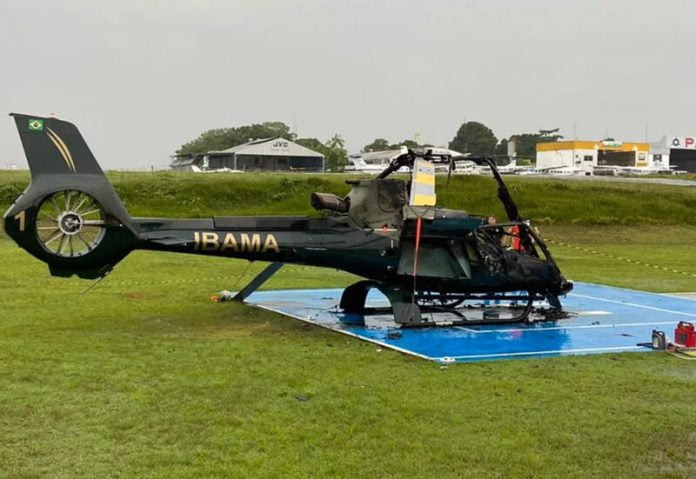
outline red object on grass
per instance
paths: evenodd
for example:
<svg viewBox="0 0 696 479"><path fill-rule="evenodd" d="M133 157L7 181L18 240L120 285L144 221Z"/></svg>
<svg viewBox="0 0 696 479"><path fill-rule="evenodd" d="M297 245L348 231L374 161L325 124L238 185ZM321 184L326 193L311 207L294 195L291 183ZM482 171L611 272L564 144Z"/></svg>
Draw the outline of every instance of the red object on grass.
<svg viewBox="0 0 696 479"><path fill-rule="evenodd" d="M693 323L685 322L680 322L675 330L675 344L689 348L696 348L696 331Z"/></svg>

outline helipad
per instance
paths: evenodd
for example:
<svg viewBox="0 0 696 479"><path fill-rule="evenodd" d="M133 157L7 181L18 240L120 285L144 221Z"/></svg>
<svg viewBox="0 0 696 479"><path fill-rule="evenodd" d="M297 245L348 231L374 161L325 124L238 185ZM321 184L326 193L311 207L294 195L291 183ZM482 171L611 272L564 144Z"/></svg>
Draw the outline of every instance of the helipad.
<svg viewBox="0 0 696 479"><path fill-rule="evenodd" d="M573 292L562 300L565 309L573 313L570 319L522 324L463 326L416 329L397 329L389 316L376 314L363 316L344 314L337 307L342 289L258 291L248 298L248 303L288 316L422 358L440 362L469 362L474 361L636 351L650 351L637 343L649 343L653 329L664 330L670 338L678 321L696 321L696 302L687 298L663 295L586 283L576 283ZM386 299L378 293L371 293L368 299L369 306L379 307L387 305ZM365 325L354 324L364 321Z"/></svg>

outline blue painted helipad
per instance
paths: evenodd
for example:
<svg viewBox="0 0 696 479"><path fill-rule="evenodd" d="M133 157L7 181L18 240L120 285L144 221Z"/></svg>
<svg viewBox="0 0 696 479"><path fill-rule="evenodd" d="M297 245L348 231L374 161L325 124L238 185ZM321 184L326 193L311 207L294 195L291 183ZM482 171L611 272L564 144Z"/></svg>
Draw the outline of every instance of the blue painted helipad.
<svg viewBox="0 0 696 479"><path fill-rule="evenodd" d="M519 358L649 350L636 344L650 342L653 329L664 330L670 338L678 321L696 321L696 302L688 299L585 283L576 283L573 291L562 301L565 309L576 314L569 319L522 324L464 326L397 330L389 315L364 315L365 325L348 324L357 316L341 313L337 308L342 289L259 291L250 296L246 302L254 305L423 358L446 363ZM377 292L372 292L368 299L368 306L378 307L387 305L386 299Z"/></svg>

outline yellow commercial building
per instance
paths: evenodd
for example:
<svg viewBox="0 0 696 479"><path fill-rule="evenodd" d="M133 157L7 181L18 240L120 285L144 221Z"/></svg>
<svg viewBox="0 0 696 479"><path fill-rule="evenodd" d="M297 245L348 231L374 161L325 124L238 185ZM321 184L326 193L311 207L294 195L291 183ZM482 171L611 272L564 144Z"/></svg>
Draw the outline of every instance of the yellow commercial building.
<svg viewBox="0 0 696 479"><path fill-rule="evenodd" d="M537 169L572 168L592 172L594 167L611 166L637 168L649 168L649 153L650 147L649 143L628 143L613 141L579 141L575 140L544 143L536 144L536 165Z"/></svg>

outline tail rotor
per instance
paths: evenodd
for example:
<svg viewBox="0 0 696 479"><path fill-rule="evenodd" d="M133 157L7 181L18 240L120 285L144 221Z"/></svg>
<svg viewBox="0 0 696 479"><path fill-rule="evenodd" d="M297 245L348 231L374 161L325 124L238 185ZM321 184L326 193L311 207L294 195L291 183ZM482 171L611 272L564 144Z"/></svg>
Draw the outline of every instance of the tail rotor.
<svg viewBox="0 0 696 479"><path fill-rule="evenodd" d="M85 255L97 248L105 236L106 230L105 211L92 196L82 192L73 190L65 190L53 194L45 198L39 207L36 222L36 231L38 240L46 251L57 256L71 258Z"/></svg>

